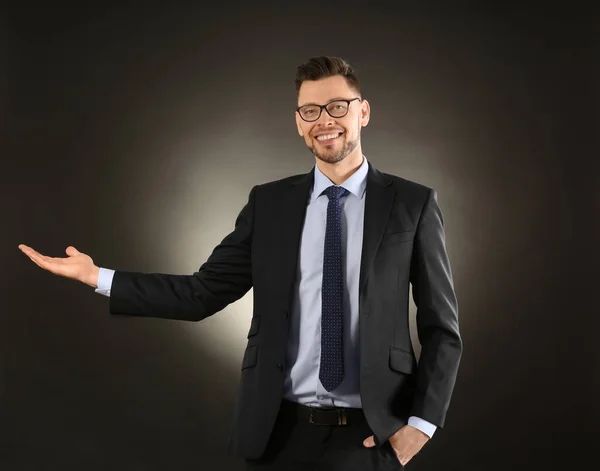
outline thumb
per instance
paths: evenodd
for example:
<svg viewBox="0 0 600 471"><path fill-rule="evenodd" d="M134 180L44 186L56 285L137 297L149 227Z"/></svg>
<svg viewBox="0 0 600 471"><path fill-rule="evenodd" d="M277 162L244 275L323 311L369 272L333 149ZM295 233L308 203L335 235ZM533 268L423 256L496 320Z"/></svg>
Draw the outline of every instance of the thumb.
<svg viewBox="0 0 600 471"><path fill-rule="evenodd" d="M363 445L366 447L374 447L375 445L374 436L370 436L363 441Z"/></svg>
<svg viewBox="0 0 600 471"><path fill-rule="evenodd" d="M74 247L73 246L69 246L66 250L66 254L70 256L75 256L81 253Z"/></svg>

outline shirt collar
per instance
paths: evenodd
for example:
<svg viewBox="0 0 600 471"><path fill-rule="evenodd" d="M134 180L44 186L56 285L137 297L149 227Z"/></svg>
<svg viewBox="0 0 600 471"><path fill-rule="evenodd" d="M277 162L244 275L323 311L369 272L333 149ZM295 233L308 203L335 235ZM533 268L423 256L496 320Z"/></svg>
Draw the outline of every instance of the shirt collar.
<svg viewBox="0 0 600 471"><path fill-rule="evenodd" d="M347 179L339 185L362 200L366 189L366 179L368 171L368 163L366 158L363 154L363 161L359 168ZM321 172L318 166L315 163L314 182L311 198L312 202L327 188L333 184L330 179Z"/></svg>

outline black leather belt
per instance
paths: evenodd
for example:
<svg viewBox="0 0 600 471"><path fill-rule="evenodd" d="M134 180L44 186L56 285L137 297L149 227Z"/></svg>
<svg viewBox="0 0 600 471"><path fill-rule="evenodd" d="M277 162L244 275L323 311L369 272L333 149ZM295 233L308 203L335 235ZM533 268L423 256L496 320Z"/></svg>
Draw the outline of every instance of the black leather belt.
<svg viewBox="0 0 600 471"><path fill-rule="evenodd" d="M306 422L315 425L325 425L344 426L360 420L365 420L363 412L361 408L353 408L335 407L329 408L308 406L283 399L282 404L283 412L294 415L299 421Z"/></svg>

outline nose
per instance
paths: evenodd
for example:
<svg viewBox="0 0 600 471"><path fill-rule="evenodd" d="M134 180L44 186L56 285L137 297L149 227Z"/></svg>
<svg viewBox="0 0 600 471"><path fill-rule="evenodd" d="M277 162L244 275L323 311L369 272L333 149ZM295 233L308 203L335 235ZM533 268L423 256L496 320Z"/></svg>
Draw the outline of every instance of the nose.
<svg viewBox="0 0 600 471"><path fill-rule="evenodd" d="M331 124L335 124L335 118L331 117L328 112L324 109L323 109L321 113L321 115L317 121L315 121L315 125L320 125L323 127L327 127L327 125Z"/></svg>

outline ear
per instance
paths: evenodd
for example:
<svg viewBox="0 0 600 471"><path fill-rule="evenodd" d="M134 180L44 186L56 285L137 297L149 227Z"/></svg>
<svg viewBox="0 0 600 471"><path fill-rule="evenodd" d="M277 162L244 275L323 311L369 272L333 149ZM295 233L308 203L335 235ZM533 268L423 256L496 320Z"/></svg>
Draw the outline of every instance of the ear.
<svg viewBox="0 0 600 471"><path fill-rule="evenodd" d="M370 105L368 101L364 99L361 102L360 119L360 123L362 127L368 126L367 125L370 119Z"/></svg>
<svg viewBox="0 0 600 471"><path fill-rule="evenodd" d="M296 111L295 113L294 111L296 121L297 129L298 132L301 137L305 136L301 126L301 119Z"/></svg>

